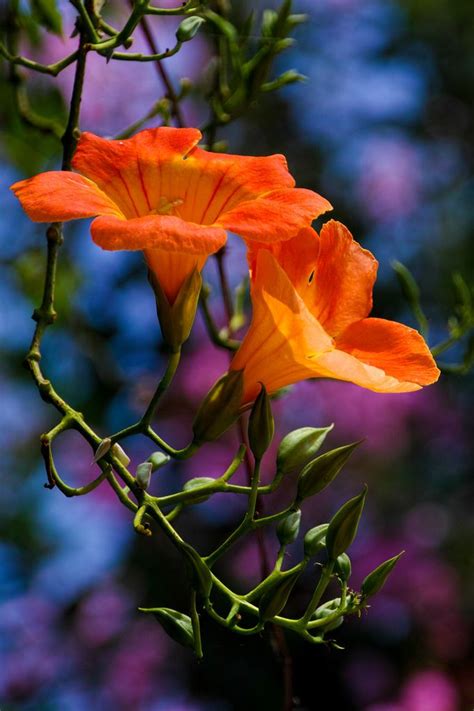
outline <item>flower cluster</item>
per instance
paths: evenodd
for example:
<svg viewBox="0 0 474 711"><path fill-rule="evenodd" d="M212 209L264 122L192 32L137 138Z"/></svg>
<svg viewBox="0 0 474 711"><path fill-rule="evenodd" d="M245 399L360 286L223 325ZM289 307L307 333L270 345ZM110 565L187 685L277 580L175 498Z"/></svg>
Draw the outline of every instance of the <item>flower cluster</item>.
<svg viewBox="0 0 474 711"><path fill-rule="evenodd" d="M348 381L377 392L411 392L436 381L440 373L423 338L414 330L396 322L369 317L378 261L357 243L344 225L331 219L318 234L310 227L313 220L332 208L329 202L311 190L296 188L283 156L251 157L210 153L197 146L202 134L196 128L161 128L143 130L128 140L108 140L83 132L72 163L76 172L52 171L16 183L12 188L30 218L37 222L60 222L94 216L91 228L92 239L105 250L142 250L157 294L159 316L166 332L165 305L168 309L168 331L173 331L173 323L182 320L191 297L190 284L199 290L201 282L191 278L199 275L208 257L223 247L229 230L241 236L248 246L253 320L230 366L229 376L242 373L239 410L254 402L262 383L270 394L287 385L310 378L329 378ZM182 342L190 332L188 325L177 340ZM195 308L187 319L192 324Z"/></svg>

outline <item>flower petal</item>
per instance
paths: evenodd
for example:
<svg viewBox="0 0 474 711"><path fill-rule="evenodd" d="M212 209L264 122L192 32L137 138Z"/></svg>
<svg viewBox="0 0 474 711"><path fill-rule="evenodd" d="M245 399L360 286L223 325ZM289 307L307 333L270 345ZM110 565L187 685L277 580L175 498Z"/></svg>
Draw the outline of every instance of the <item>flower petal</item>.
<svg viewBox="0 0 474 711"><path fill-rule="evenodd" d="M372 293L377 274L378 262L370 252L364 249L355 241L347 228L339 222L330 219L321 229L319 243L319 251L312 282L303 297L314 316L321 322L327 332L335 337L351 324L367 317L372 307Z"/></svg>
<svg viewBox="0 0 474 711"><path fill-rule="evenodd" d="M259 391L259 382L263 382L268 391L272 393L282 387L313 376L313 365L308 356L314 356L333 349L332 340L312 316L292 285L285 273L268 250L261 250L257 256L257 268L252 287L252 297L253 313L251 325L231 364L233 370L244 369L244 388L243 405L251 402Z"/></svg>
<svg viewBox="0 0 474 711"><path fill-rule="evenodd" d="M102 138L91 133L82 133L72 163L74 169L93 180L114 200L120 205L125 216L129 218L145 215L158 207L160 196L165 195L169 200L180 196L177 184L173 185L180 176L180 170L174 170L176 160L181 170L185 164L182 159L195 147L201 137L200 131L194 128L184 129L165 127L142 130L131 138L124 140L111 140Z"/></svg>
<svg viewBox="0 0 474 711"><path fill-rule="evenodd" d="M390 387L391 392L401 392L432 384L438 380L440 372L423 337L415 330L399 323L377 318L368 318L353 324L346 329L336 341L336 348L346 353L371 368L377 369L399 383ZM367 388L385 392L383 383L377 383L370 375L366 382L352 381Z"/></svg>
<svg viewBox="0 0 474 711"><path fill-rule="evenodd" d="M113 217L99 217L92 223L91 232L94 242L104 249L109 250L138 250L157 249L174 252L185 252L198 255L208 255L214 253L224 245L226 240L226 232L219 227L205 226L187 222L178 217L166 215L151 215L143 217L126 220Z"/></svg>
<svg viewBox="0 0 474 711"><path fill-rule="evenodd" d="M249 241L255 240L261 243L290 239L304 227L309 226L314 218L333 208L330 203L321 196L309 190L296 188L274 190L257 199L243 202L220 216L217 222L224 227L242 236Z"/></svg>
<svg viewBox="0 0 474 711"><path fill-rule="evenodd" d="M62 222L75 219L91 217L99 215L114 215L118 217L123 217L118 206L90 180L79 175L65 171L49 171L16 183L11 188L29 217L36 222Z"/></svg>

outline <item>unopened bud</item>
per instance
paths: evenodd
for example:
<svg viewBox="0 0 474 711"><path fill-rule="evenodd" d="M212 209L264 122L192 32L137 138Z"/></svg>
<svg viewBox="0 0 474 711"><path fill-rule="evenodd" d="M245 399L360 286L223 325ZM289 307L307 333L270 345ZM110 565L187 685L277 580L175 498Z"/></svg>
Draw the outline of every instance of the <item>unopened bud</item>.
<svg viewBox="0 0 474 711"><path fill-rule="evenodd" d="M316 428L306 427L295 430L289 433L282 439L278 449L277 458L277 471L285 475L301 468L311 458L315 455L323 443L328 433L332 430L334 425L324 428Z"/></svg>
<svg viewBox="0 0 474 711"><path fill-rule="evenodd" d="M152 467L152 472L154 472L166 464L170 461L170 457L162 452L158 451L153 453L148 457L147 462L151 463Z"/></svg>
<svg viewBox="0 0 474 711"><path fill-rule="evenodd" d="M328 486L340 472L344 465L360 442L356 442L327 452L307 464L301 472L298 482L298 488L297 499L301 501L318 493Z"/></svg>
<svg viewBox="0 0 474 711"><path fill-rule="evenodd" d="M193 424L194 442L198 444L216 439L238 418L243 392L243 370L231 370L220 378L205 397L199 409Z"/></svg>
<svg viewBox="0 0 474 711"><path fill-rule="evenodd" d="M349 580L352 571L350 557L345 553L343 553L337 558L334 570L342 582L345 582Z"/></svg>
<svg viewBox="0 0 474 711"><path fill-rule="evenodd" d="M364 490L357 496L351 499L344 504L330 521L326 535L326 546L330 559L335 560L350 546L356 535L368 488L364 486Z"/></svg>
<svg viewBox="0 0 474 711"><path fill-rule="evenodd" d="M179 42L186 42L194 38L201 26L205 21L205 19L201 17L196 16L192 16L186 18L182 20L176 32L176 37Z"/></svg>
<svg viewBox="0 0 474 711"><path fill-rule="evenodd" d="M301 517L301 512L298 508L298 510L291 512L283 519L279 523L276 530L277 536L281 545L287 545L293 543L297 537L299 532Z"/></svg>
<svg viewBox="0 0 474 711"><path fill-rule="evenodd" d="M117 443L112 446L112 453L120 462L123 466L127 467L130 463L131 460L121 446Z"/></svg>
<svg viewBox="0 0 474 711"><path fill-rule="evenodd" d="M288 600L292 590L300 574L301 570L296 570L282 575L271 588L266 591L262 596L259 603L259 613L262 621L266 621L279 614L284 608Z"/></svg>
<svg viewBox="0 0 474 711"><path fill-rule="evenodd" d="M325 538L328 527L328 524L321 524L307 531L304 538L304 553L306 557L311 557L317 554L325 545Z"/></svg>
<svg viewBox="0 0 474 711"><path fill-rule="evenodd" d="M256 459L261 459L263 455L270 445L274 435L274 421L271 409L270 399L264 385L261 383L261 390L255 401L250 414L248 428L248 435L250 448Z"/></svg>
<svg viewBox="0 0 474 711"><path fill-rule="evenodd" d="M108 452L112 446L112 442L111 438L104 438L99 445L95 452L94 461L97 462L105 456Z"/></svg>
<svg viewBox="0 0 474 711"><path fill-rule="evenodd" d="M142 463L138 465L136 470L135 477L137 483L139 487L143 490L147 490L149 486L153 469L153 466L151 462L147 461Z"/></svg>
<svg viewBox="0 0 474 711"><path fill-rule="evenodd" d="M369 574L364 580L361 587L361 593L364 598L372 596L379 592L384 585L388 577L400 558L403 554L403 551L399 554L389 559L380 565Z"/></svg>
<svg viewBox="0 0 474 711"><path fill-rule="evenodd" d="M194 648L194 636L191 618L185 614L169 608L139 608L140 612L152 613L168 635L175 641L184 646Z"/></svg>
<svg viewBox="0 0 474 711"><path fill-rule="evenodd" d="M202 487L215 482L215 479L208 477L196 477L186 482L183 487L183 491L191 491ZM209 499L210 494L208 494L192 500L192 503L200 503Z"/></svg>

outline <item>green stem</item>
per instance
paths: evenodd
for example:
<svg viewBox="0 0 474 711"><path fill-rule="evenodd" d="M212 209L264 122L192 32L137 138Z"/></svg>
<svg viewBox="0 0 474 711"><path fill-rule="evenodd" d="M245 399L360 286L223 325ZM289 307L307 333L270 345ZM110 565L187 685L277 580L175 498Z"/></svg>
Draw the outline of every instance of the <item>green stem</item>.
<svg viewBox="0 0 474 711"><path fill-rule="evenodd" d="M191 596L191 604L190 608L195 650L196 655L198 659L202 659L203 655L201 636L199 615L197 611L196 602L196 591L192 589Z"/></svg>
<svg viewBox="0 0 474 711"><path fill-rule="evenodd" d="M171 383L179 365L181 354L181 348L175 352L171 352L168 362L166 370L158 385L146 411L141 419L141 423L144 428L148 428L153 418L157 406L161 398L168 388Z"/></svg>
<svg viewBox="0 0 474 711"><path fill-rule="evenodd" d="M321 576L306 611L300 621L306 626L312 615L316 609L331 579L335 563L334 561L330 561L324 565Z"/></svg>

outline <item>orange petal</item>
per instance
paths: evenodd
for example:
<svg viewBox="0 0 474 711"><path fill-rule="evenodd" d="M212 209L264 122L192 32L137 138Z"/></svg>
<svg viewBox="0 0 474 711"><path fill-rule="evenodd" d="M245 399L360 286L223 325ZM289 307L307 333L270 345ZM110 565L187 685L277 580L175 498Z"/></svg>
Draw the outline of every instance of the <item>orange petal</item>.
<svg viewBox="0 0 474 711"><path fill-rule="evenodd" d="M256 274L252 286L252 296L253 314L251 324L242 344L231 363L231 370L244 369L244 389L243 404L247 404L253 400L259 391L259 382L263 382L268 391L272 393L282 387L313 376L311 357L318 355L333 348L332 340L312 316L295 290L285 273L268 250L262 250L258 253Z"/></svg>
<svg viewBox="0 0 474 711"><path fill-rule="evenodd" d="M365 382L359 382L351 377L351 381L368 388L379 391L403 392L434 383L438 380L440 373L428 347L421 335L415 330L399 323L377 318L369 318L350 325L336 341L336 350L345 352L350 356L369 368L369 376ZM379 382L380 374L395 382ZM378 370L378 375L373 373L372 370Z"/></svg>
<svg viewBox="0 0 474 711"><path fill-rule="evenodd" d="M274 190L257 199L241 203L229 211L225 211L218 219L219 224L251 241L255 240L261 243L267 243L277 240L285 240L289 239L299 232L302 228L311 224L312 220L332 208L329 202L319 195L310 190L294 188Z"/></svg>
<svg viewBox="0 0 474 711"><path fill-rule="evenodd" d="M207 259L207 254L192 254L181 252L175 252L158 249L146 249L144 254L148 267L156 276L170 304L173 304L186 278L192 273L194 269L201 271Z"/></svg>
<svg viewBox="0 0 474 711"><path fill-rule="evenodd" d="M320 234L319 251L312 282L302 295L311 311L324 327L327 332L335 337L352 323L368 316L372 307L372 293L377 274L378 262L370 252L364 249L355 241L347 228L339 222L332 220L324 224Z"/></svg>
<svg viewBox="0 0 474 711"><path fill-rule="evenodd" d="M108 140L87 132L82 134L72 162L74 168L97 183L110 197L120 205L125 216L129 218L145 215L158 207L160 196L165 196L171 200L181 196L179 192L180 186L169 183L173 173L169 171L175 161L179 161L181 170L185 164L182 159L190 152L201 138L200 130L194 128L184 129L165 127L142 130L131 138L124 140ZM175 177L179 179L179 169Z"/></svg>
<svg viewBox="0 0 474 711"><path fill-rule="evenodd" d="M92 223L91 232L94 242L104 249L109 250L139 250L154 249L199 255L208 255L214 253L224 245L226 240L226 232L219 227L205 226L187 222L178 217L166 215L152 215L128 220L113 217L99 217Z"/></svg>
<svg viewBox="0 0 474 711"><path fill-rule="evenodd" d="M115 203L90 180L74 173L63 171L52 171L43 173L28 179L15 183L11 188L29 217L36 222L62 222L74 219L92 217L98 215L112 215L123 217L121 211Z"/></svg>

